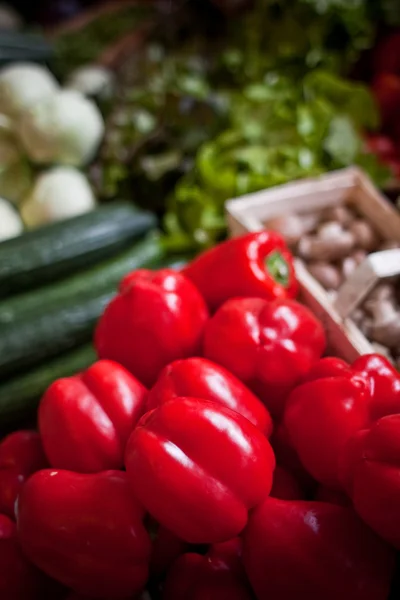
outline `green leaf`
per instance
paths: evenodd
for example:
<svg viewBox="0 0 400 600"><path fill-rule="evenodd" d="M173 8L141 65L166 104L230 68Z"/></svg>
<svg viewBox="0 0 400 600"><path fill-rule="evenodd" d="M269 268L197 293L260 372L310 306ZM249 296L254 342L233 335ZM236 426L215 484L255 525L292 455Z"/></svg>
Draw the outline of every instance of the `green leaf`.
<svg viewBox="0 0 400 600"><path fill-rule="evenodd" d="M338 166L344 166L351 165L354 161L360 150L361 145L359 136L351 120L345 116L336 116L331 122L328 133L323 146L326 151Z"/></svg>
<svg viewBox="0 0 400 600"><path fill-rule="evenodd" d="M370 177L378 187L382 188L386 186L390 181L392 177L392 173L388 167L379 161L378 157L373 154L360 153L355 159L355 163L367 172Z"/></svg>
<svg viewBox="0 0 400 600"><path fill-rule="evenodd" d="M354 121L356 125L370 129L376 129L379 124L379 113L373 97L370 91L364 85L346 80L326 71L320 70L314 70L307 75L304 80L304 92L307 100L324 99L330 102L337 112L349 115Z"/></svg>

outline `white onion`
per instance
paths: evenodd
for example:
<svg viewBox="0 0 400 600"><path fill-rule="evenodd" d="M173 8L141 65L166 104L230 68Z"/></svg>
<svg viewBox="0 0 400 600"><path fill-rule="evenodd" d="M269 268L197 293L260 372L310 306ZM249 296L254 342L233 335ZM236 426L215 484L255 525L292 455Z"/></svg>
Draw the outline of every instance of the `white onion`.
<svg viewBox="0 0 400 600"><path fill-rule="evenodd" d="M2 198L0 198L0 241L1 241L15 237L21 234L23 230L23 224L21 218L16 210L9 202Z"/></svg>
<svg viewBox="0 0 400 600"><path fill-rule="evenodd" d="M76 91L68 90L62 90L55 94L34 105L22 115L18 130L21 141L30 159L35 162L41 164L53 163L76 166L82 166L88 163L94 156L102 139L104 132L104 121L95 103Z"/></svg>
<svg viewBox="0 0 400 600"><path fill-rule="evenodd" d="M31 63L17 63L0 69L0 112L8 115L14 117L18 116L27 109L38 102L50 96L58 90L58 83L51 73L47 68Z"/></svg>
<svg viewBox="0 0 400 600"><path fill-rule="evenodd" d="M34 228L45 224L70 218L88 212L94 208L96 204L95 197L87 179L81 172L71 167L55 167L39 175L30 193L23 203L21 209L21 214L25 225L29 228Z"/></svg>

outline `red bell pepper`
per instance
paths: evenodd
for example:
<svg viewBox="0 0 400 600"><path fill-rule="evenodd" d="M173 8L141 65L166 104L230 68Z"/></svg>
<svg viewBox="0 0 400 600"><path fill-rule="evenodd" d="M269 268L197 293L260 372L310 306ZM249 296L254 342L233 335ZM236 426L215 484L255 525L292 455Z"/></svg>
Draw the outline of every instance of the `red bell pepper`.
<svg viewBox="0 0 400 600"><path fill-rule="evenodd" d="M176 398L147 413L141 420L129 439L126 454L126 468L133 490L139 501L157 521L181 539L190 543L215 543L229 539L239 534L247 522L248 511L265 498L271 489L275 459L268 440L254 425L237 413L211 402L192 398Z"/></svg>
<svg viewBox="0 0 400 600"><path fill-rule="evenodd" d="M185 554L178 558L169 571L164 587L163 600L252 600L252 596L241 559L241 541L236 538L229 541L212 546L206 555L191 553Z"/></svg>
<svg viewBox="0 0 400 600"><path fill-rule="evenodd" d="M0 444L0 512L14 519L14 512L15 502L25 480L33 473L48 466L48 463L44 453L40 436L37 432L28 430L21 430L13 433L4 438Z"/></svg>
<svg viewBox="0 0 400 600"><path fill-rule="evenodd" d="M306 380L320 379L320 378L340 375L351 378L363 378L370 383L371 390L370 413L372 422L384 416L400 413L400 374L388 360L383 355L374 353L360 356L351 366L341 359L329 357L321 359L314 367L307 376Z"/></svg>
<svg viewBox="0 0 400 600"><path fill-rule="evenodd" d="M214 311L226 301L234 297L256 297L271 300L278 298L294 297L298 290L298 286L294 271L293 258L282 236L274 231L261 231L234 238L224 242L206 251L190 263L183 272L199 289L206 301L210 310Z"/></svg>
<svg viewBox="0 0 400 600"><path fill-rule="evenodd" d="M308 496L312 496L317 486L317 484L310 474L306 470L300 460L299 457L290 440L288 432L283 423L281 423L274 431L270 441L276 457L276 463L295 476L301 487Z"/></svg>
<svg viewBox="0 0 400 600"><path fill-rule="evenodd" d="M21 550L17 537L16 526L14 522L4 515L0 515L0 596L1 600L43 600L49 598L57 598L52 593L58 591L58 586L53 584L48 578L31 564L26 559Z"/></svg>
<svg viewBox="0 0 400 600"><path fill-rule="evenodd" d="M400 374L388 360L382 355L378 354L362 355L353 363L352 368L353 371L371 380L372 384L371 411L371 419L374 421L384 416L392 414L400 413Z"/></svg>
<svg viewBox="0 0 400 600"><path fill-rule="evenodd" d="M274 472L273 485L269 496L284 500L300 500L305 498L305 495L294 475L289 471L277 465Z"/></svg>
<svg viewBox="0 0 400 600"><path fill-rule="evenodd" d="M96 474L79 474L68 471L47 469L37 472L26 482L19 497L17 511L18 534L24 553L36 566L55 579L80 594L95 598L126 598L141 591L147 582L151 543L142 521L144 514L131 495L126 473L117 471L106 471Z"/></svg>
<svg viewBox="0 0 400 600"><path fill-rule="evenodd" d="M350 378L362 378L370 383L371 390L370 413L372 422L384 416L392 414L396 414L400 412L400 374L388 360L383 355L375 354L363 355L357 359L351 366L341 359L329 357L321 359L311 370L306 379L308 381L322 378L340 375Z"/></svg>
<svg viewBox="0 0 400 600"><path fill-rule="evenodd" d="M173 398L186 396L199 398L216 402L241 414L261 430L269 437L272 432L272 420L266 408L258 398L238 379L222 367L203 358L189 358L173 362L164 368L159 377L154 387L150 390L147 401L147 408L150 410Z"/></svg>
<svg viewBox="0 0 400 600"><path fill-rule="evenodd" d="M58 600L100 600L97 598L89 598L91 597L81 595L74 592L70 592L67 597L63 597ZM135 595L134 597L130 597L125 600L152 600L149 594L146 591L139 595L140 596ZM115 600L115 595L114 597L113 595L108 598L104 600Z"/></svg>
<svg viewBox="0 0 400 600"><path fill-rule="evenodd" d="M320 379L305 383L297 387L291 394L287 402L284 420L291 441L305 467L317 481L334 489L341 489L338 471L340 454L349 438L360 429L364 428L369 421L369 411L370 391L369 384L363 378L338 376Z"/></svg>
<svg viewBox="0 0 400 600"><path fill-rule="evenodd" d="M295 598L312 600L387 600L394 568L394 552L360 521L352 509L320 502L288 501L267 498L265 502L253 511L244 534L243 559L247 574L258 600L291 600Z"/></svg>
<svg viewBox="0 0 400 600"><path fill-rule="evenodd" d="M168 268L156 272L145 270L138 270L126 276L120 284L119 293L109 304L99 322L95 334L95 344L99 357L114 360L122 364L146 386L153 385L161 369L174 360L198 354L200 349L204 327L208 317L208 312L204 300L192 282L183 275Z"/></svg>
<svg viewBox="0 0 400 600"><path fill-rule="evenodd" d="M366 436L368 435L369 429L360 429L348 440L339 456L339 467L338 471L339 477L342 487L350 497L352 497L353 489L354 472L359 461L361 460Z"/></svg>
<svg viewBox="0 0 400 600"><path fill-rule="evenodd" d="M350 365L342 359L334 357L324 357L314 364L314 365L306 376L304 382L312 381L329 377L343 376L344 377L352 377L354 374Z"/></svg>
<svg viewBox="0 0 400 600"><path fill-rule="evenodd" d="M131 432L143 413L147 391L145 387L123 367L111 361L99 361L83 372L72 377L56 380L45 393L40 403L38 417L43 443L48 459L53 467L85 473L98 472L103 470L123 468L124 454L127 441Z"/></svg>
<svg viewBox="0 0 400 600"><path fill-rule="evenodd" d="M189 551L190 545L183 541L163 526L158 526L152 542L152 548L150 566L151 575L158 577L162 576L179 556Z"/></svg>
<svg viewBox="0 0 400 600"><path fill-rule="evenodd" d="M347 507L351 507L352 505L351 499L345 493L338 490L334 490L323 485L319 485L315 496L314 500L320 502L325 502L331 504L335 504L341 506Z"/></svg>
<svg viewBox="0 0 400 600"><path fill-rule="evenodd" d="M282 416L286 399L292 388L301 381L320 357L325 347L325 335L322 325L307 308L292 300L276 300L271 302L256 298L243 298L228 300L209 321L205 329L204 344L204 356L222 365L238 377L256 393L266 405L272 415L278 418Z"/></svg>
<svg viewBox="0 0 400 600"><path fill-rule="evenodd" d="M379 420L372 427L358 442L358 452L353 453L352 497L355 508L364 521L375 531L397 549L400 549L400 415L390 415Z"/></svg>

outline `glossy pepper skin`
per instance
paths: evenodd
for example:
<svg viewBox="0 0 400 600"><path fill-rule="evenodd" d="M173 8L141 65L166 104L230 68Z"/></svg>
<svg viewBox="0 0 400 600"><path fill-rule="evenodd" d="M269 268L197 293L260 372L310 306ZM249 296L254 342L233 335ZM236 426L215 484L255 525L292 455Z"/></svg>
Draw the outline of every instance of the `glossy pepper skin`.
<svg viewBox="0 0 400 600"><path fill-rule="evenodd" d="M347 494L339 490L334 490L323 485L319 485L316 492L314 500L320 502L325 502L331 504L335 504L340 506L349 507L353 506L351 500Z"/></svg>
<svg viewBox="0 0 400 600"><path fill-rule="evenodd" d="M173 362L163 369L154 387L150 390L147 401L147 409L150 410L174 398L187 396L199 398L216 402L231 409L245 417L269 437L273 427L272 420L266 408L262 403L241 381L222 367L206 359L194 357Z"/></svg>
<svg viewBox="0 0 400 600"><path fill-rule="evenodd" d="M145 385L149 387L153 385L161 369L173 360L199 354L205 324L208 317L207 307L200 293L191 281L181 274L169 269L163 269L158 271L138 270L127 275L121 282L118 295L110 302L99 322L95 334L95 345L100 358L115 360L124 366Z"/></svg>
<svg viewBox="0 0 400 600"><path fill-rule="evenodd" d="M292 300L285 299L270 301L257 298L236 298L226 302L206 324L204 340L204 356L224 366L253 390L266 405L273 417L280 418L283 413L286 399L292 388L303 379L321 355L325 347L325 335L322 325L307 308Z"/></svg>
<svg viewBox="0 0 400 600"><path fill-rule="evenodd" d="M4 514L14 519L15 502L22 487L27 478L33 473L48 466L47 460L45 456L40 436L37 432L29 430L21 430L8 435L0 442L0 513Z"/></svg>
<svg viewBox="0 0 400 600"><path fill-rule="evenodd" d="M47 469L37 472L26 482L18 501L17 522L19 538L24 553L38 568L77 593L95 598L127 598L141 592L147 580L151 546L150 539L142 523L143 511L137 504L131 494L126 474L118 471L106 471L96 474L79 474L68 471Z"/></svg>
<svg viewBox="0 0 400 600"><path fill-rule="evenodd" d="M163 526L158 526L156 533L152 540L152 548L150 566L151 575L157 577L162 577L177 558L190 550L190 545L178 538L178 537Z"/></svg>
<svg viewBox="0 0 400 600"><path fill-rule="evenodd" d="M21 550L17 537L16 524L4 515L0 515L0 598L3 600L42 600L46 598L54 598L58 596L48 595L51 592L56 591L58 586L53 586L46 576L37 569L26 559Z"/></svg>
<svg viewBox="0 0 400 600"><path fill-rule="evenodd" d="M297 387L291 394L287 402L284 419L284 424L287 429L290 439L302 462L305 467L317 481L333 489L341 489L341 484L339 476L339 463L340 455L347 441L359 430L365 427L369 420L369 412L370 390L368 383L362 378L337 376L311 381Z"/></svg>
<svg viewBox="0 0 400 600"><path fill-rule="evenodd" d="M305 494L295 477L291 472L278 465L277 465L274 472L273 485L270 494L271 497L285 500L300 500L305 499Z"/></svg>
<svg viewBox="0 0 400 600"><path fill-rule="evenodd" d="M249 510L265 498L271 489L275 459L268 440L254 425L237 413L211 402L192 398L176 398L147 413L141 420L129 439L126 454L126 469L133 491L141 504L158 522L184 541L191 543L215 543L227 540L238 535L246 524Z"/></svg>
<svg viewBox="0 0 400 600"><path fill-rule="evenodd" d="M399 516L400 496L400 415L390 415L379 420L359 439L352 457L352 497L355 509L364 521L375 531L397 549L400 549L400 520Z"/></svg>
<svg viewBox="0 0 400 600"><path fill-rule="evenodd" d="M355 470L358 463L362 458L363 451L366 437L369 433L369 429L360 429L348 440L340 454L339 461L339 479L343 488L351 499L352 496L354 476Z"/></svg>
<svg viewBox="0 0 400 600"><path fill-rule="evenodd" d="M400 374L388 360L383 356L379 354L362 355L353 363L352 368L353 371L365 377L369 378L372 384L371 411L371 419L374 421L384 416L400 413Z"/></svg>
<svg viewBox="0 0 400 600"><path fill-rule="evenodd" d="M272 231L261 231L230 239L206 251L194 260L184 269L184 273L197 287L204 297L211 312L215 311L226 301L234 297L256 297L271 300L278 298L294 297L298 290L292 256L283 238L279 233Z"/></svg>
<svg viewBox="0 0 400 600"><path fill-rule="evenodd" d="M317 484L313 478L306 470L301 462L299 457L290 440L288 431L282 422L274 431L270 441L275 455L277 464L293 475L307 495L307 496L311 497L315 491Z"/></svg>
<svg viewBox="0 0 400 600"><path fill-rule="evenodd" d="M314 365L306 376L304 382L331 377L341 376L346 377L352 377L354 374L349 364L345 361L339 358L333 357L324 357L314 364Z"/></svg>
<svg viewBox="0 0 400 600"><path fill-rule="evenodd" d="M370 413L371 423L382 417L392 414L396 414L400 412L400 374L388 360L383 356L376 353L361 356L351 365L340 359L330 357L321 359L310 372L308 375L307 380L317 379L325 377L340 375L351 378L355 377L364 379L369 382L371 390Z"/></svg>
<svg viewBox="0 0 400 600"><path fill-rule="evenodd" d="M268 498L252 514L244 534L243 559L247 574L258 600L292 600L296 598L306 598L310 600L387 600L394 568L394 554L392 549L376 536L356 515L352 509L325 503L305 501L286 501Z"/></svg>
<svg viewBox="0 0 400 600"><path fill-rule="evenodd" d="M241 560L241 541L239 537L225 542L211 546L206 555L191 553L184 554L174 563L169 572L165 584L162 600L253 600Z"/></svg>
<svg viewBox="0 0 400 600"><path fill-rule="evenodd" d="M132 430L144 412L144 407L147 391L145 387L123 367L111 361L104 360L97 362L85 371L72 377L56 380L45 393L39 406L38 419L44 447L51 466L83 473L95 473L103 470L123 468L124 454L127 441Z"/></svg>

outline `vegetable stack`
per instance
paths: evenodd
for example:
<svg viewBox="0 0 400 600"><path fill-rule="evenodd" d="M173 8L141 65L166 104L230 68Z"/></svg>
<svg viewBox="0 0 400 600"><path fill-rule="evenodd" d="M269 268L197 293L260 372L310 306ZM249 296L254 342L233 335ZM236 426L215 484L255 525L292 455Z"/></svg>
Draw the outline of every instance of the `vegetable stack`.
<svg viewBox="0 0 400 600"><path fill-rule="evenodd" d="M157 221L155 215L126 202L119 201L100 207L89 213L46 226L0 243L0 428L3 432L17 422L34 420L38 400L53 379L72 375L78 370L88 367L95 357L91 341L95 324L105 308L116 293L119 281L133 269L159 267L163 261L173 265L178 257L168 257L159 233L156 229Z"/></svg>
<svg viewBox="0 0 400 600"><path fill-rule="evenodd" d="M86 369L52 382L42 397L38 413L38 432L22 431L9 435L0 446L0 598L118 600L149 598L157 600L290 600L295 597L313 600L389 600L395 568L396 550L400 550L400 468L398 444L400 425L400 374L380 355L363 356L351 366L338 358L324 356L326 343L323 325L295 298L297 289L292 257L280 234L262 231L227 241L202 255L180 271L164 268L154 272L143 268L125 275L97 324L94 343L99 359Z"/></svg>

